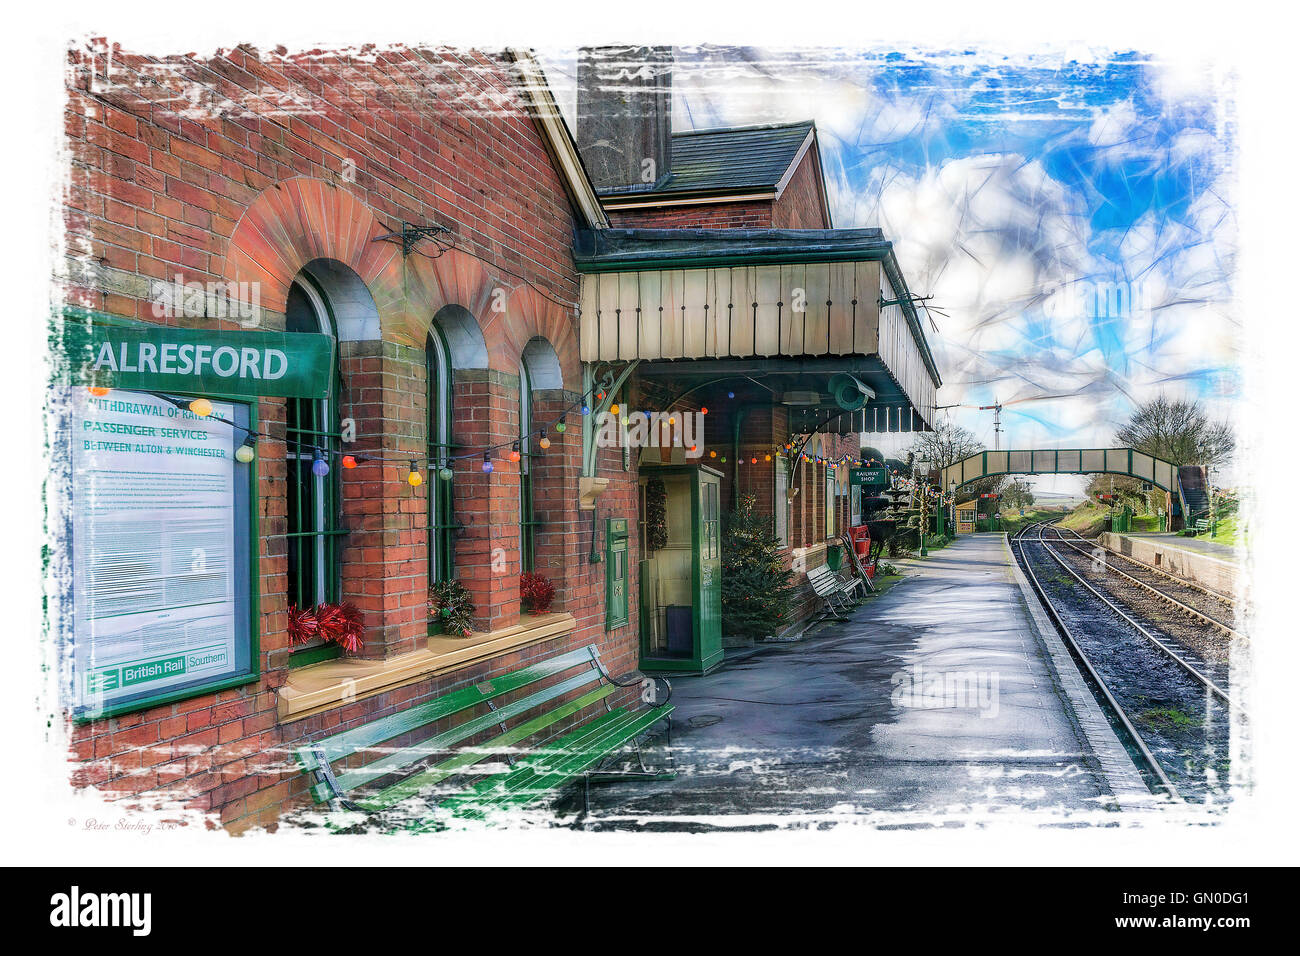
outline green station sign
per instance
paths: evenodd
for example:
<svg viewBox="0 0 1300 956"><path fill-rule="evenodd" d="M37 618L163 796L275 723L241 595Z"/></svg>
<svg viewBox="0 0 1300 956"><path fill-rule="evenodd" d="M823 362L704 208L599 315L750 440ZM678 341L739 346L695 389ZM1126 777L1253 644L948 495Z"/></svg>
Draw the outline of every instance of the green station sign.
<svg viewBox="0 0 1300 956"><path fill-rule="evenodd" d="M850 469L850 486L887 487L890 483L889 470L884 467L862 467Z"/></svg>
<svg viewBox="0 0 1300 956"><path fill-rule="evenodd" d="M328 395L334 358L334 339L324 334L253 331L230 331L179 329L147 325L102 324L66 316L61 335L72 383L144 391L161 391L255 397L268 396L320 399Z"/></svg>

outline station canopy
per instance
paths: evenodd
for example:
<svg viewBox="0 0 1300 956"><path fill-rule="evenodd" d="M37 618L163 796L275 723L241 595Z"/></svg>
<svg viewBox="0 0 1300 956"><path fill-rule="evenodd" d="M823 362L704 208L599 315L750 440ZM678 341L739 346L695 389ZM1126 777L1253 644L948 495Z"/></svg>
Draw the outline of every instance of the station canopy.
<svg viewBox="0 0 1300 956"><path fill-rule="evenodd" d="M640 360L639 374L691 385L731 376L747 378L770 392L772 404L789 408L791 431L877 432L929 430L933 420L940 377L890 242L876 229L828 230L723 230L606 229L579 232L574 255L581 275L581 354L585 362L617 364Z"/></svg>

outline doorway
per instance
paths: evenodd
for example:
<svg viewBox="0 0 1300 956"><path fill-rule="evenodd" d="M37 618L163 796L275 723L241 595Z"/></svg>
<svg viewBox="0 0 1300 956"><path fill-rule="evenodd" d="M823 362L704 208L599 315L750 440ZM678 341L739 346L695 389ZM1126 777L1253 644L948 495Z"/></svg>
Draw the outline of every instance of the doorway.
<svg viewBox="0 0 1300 956"><path fill-rule="evenodd" d="M719 473L703 466L643 467L639 481L639 569L641 670L705 673L721 662L721 562Z"/></svg>

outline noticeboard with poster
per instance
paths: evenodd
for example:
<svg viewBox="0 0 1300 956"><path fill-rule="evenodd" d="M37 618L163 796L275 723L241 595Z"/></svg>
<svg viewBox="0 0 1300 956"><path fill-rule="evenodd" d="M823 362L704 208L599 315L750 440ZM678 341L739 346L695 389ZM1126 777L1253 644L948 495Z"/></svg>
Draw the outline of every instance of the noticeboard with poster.
<svg viewBox="0 0 1300 956"><path fill-rule="evenodd" d="M213 400L207 417L190 411L185 400L172 401L151 393L115 390L97 396L84 387L69 388L71 495L71 673L69 677L72 710L78 717L91 718L115 714L241 683L256 676L251 506L255 480L254 461L240 462L235 455L254 423L249 403Z"/></svg>

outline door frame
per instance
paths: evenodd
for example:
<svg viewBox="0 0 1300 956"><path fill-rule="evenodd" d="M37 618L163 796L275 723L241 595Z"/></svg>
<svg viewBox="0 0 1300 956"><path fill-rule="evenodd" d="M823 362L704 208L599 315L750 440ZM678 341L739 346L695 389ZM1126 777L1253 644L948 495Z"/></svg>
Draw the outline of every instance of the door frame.
<svg viewBox="0 0 1300 956"><path fill-rule="evenodd" d="M705 674L717 667L724 660L721 639L721 486L722 472L705 465L673 464L643 464L638 471L638 495L642 494L641 479L670 474L691 474L695 479L691 484L691 517L693 654L688 658L648 657L645 602L638 600L638 653L640 670L647 673L668 672ZM707 475L719 487L719 556L717 560L719 574L715 585L717 597L717 633L714 639L705 634L702 543L703 517L702 479ZM638 593L640 589L640 574L638 568Z"/></svg>

